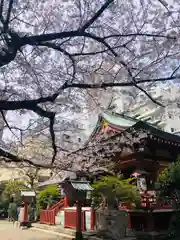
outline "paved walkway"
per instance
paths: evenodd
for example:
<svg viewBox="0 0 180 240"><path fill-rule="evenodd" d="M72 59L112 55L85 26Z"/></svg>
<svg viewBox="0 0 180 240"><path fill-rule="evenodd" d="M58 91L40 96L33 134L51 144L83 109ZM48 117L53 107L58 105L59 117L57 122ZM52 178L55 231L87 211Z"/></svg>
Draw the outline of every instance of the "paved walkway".
<svg viewBox="0 0 180 240"><path fill-rule="evenodd" d="M19 239L28 240L62 240L62 238L61 237L46 233L46 232L37 231L32 229L24 229L24 230L17 228L14 227L12 223L9 223L5 221L0 221L0 239L5 240L21 240Z"/></svg>
<svg viewBox="0 0 180 240"><path fill-rule="evenodd" d="M36 230L35 228L25 229L23 230L13 226L13 224L6 221L1 221L0 219L0 239L5 240L21 240L19 239L28 240L70 240L71 238L70 239L66 237L60 236L54 234L48 233L49 232L45 230L43 231ZM124 238L126 239L121 239L124 240L134 240L134 238Z"/></svg>

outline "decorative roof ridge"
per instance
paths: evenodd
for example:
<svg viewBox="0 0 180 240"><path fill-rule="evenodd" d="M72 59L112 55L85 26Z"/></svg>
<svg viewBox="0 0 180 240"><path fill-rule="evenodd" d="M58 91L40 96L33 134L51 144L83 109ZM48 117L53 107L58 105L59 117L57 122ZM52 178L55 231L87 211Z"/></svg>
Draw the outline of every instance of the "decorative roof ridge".
<svg viewBox="0 0 180 240"><path fill-rule="evenodd" d="M159 128L153 126L153 125L143 121L141 121L137 122L134 126L131 127L137 128L135 127L139 128L140 124L143 130L143 126L150 129L148 130L154 135L158 137L166 139L168 141L178 142L179 144L180 140L180 136L178 136L178 135L167 132ZM157 131L155 132L152 131ZM169 139L170 138L172 139Z"/></svg>

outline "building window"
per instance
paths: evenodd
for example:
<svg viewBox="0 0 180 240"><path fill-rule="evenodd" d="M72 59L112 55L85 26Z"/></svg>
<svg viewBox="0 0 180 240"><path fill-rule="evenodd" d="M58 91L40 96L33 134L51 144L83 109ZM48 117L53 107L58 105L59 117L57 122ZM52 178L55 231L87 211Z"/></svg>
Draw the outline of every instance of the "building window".
<svg viewBox="0 0 180 240"><path fill-rule="evenodd" d="M173 128L171 128L171 132L174 132L175 129Z"/></svg>
<svg viewBox="0 0 180 240"><path fill-rule="evenodd" d="M168 115L171 120L172 118L172 114L169 113Z"/></svg>

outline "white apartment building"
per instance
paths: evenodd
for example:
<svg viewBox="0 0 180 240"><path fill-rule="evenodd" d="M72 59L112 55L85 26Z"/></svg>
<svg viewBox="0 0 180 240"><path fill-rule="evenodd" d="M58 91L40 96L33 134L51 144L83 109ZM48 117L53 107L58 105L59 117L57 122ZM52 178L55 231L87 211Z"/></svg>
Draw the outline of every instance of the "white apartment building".
<svg viewBox="0 0 180 240"><path fill-rule="evenodd" d="M174 84L170 84L166 85L162 85L153 87L147 92L157 101L163 104L164 108L154 103L149 99L141 91L140 93L135 101L127 108L128 104L131 100L130 96L124 96L124 100L118 99L116 103L116 111L121 111L130 116L144 121L148 121L154 124L158 124L163 130L171 133L175 133L180 132L180 98L179 100L180 89ZM124 102L127 106L122 109L122 102ZM122 110L119 109L118 105L120 106ZM120 105L118 103L120 101Z"/></svg>
<svg viewBox="0 0 180 240"><path fill-rule="evenodd" d="M75 150L87 140L88 136L86 136L85 131L83 128L84 126L82 123L81 118L82 118L81 114L77 114L74 116L71 115L73 114L69 114L69 118L66 114L63 114L61 113L56 115L54 126L54 131L56 139L56 145L60 148L71 151ZM49 122L46 118L43 122L41 118L40 121L30 130L27 133L24 137L24 139L28 137L29 136L35 136L43 141L51 141L50 138L49 126Z"/></svg>
<svg viewBox="0 0 180 240"><path fill-rule="evenodd" d="M117 89L117 91L112 92L112 95L108 94L105 98L104 96L105 101L102 105L101 110L100 108L93 114L89 114L88 130L87 128L88 135L92 131L96 124L98 115L106 109L107 104L113 96L113 100L109 110L119 113L123 113L128 116L136 118L143 121L147 121L153 124L157 124L162 130L175 134L180 132L180 90L177 85L173 84L174 83L168 84L160 84L149 88L148 93L158 102L162 103L164 107L159 106L150 100L144 93L140 91L135 88L131 88Z"/></svg>

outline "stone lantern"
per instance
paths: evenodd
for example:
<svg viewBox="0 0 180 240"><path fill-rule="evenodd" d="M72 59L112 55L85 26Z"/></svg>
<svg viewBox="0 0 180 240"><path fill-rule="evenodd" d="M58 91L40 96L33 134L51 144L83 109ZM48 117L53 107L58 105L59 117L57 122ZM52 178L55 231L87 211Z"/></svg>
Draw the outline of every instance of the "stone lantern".
<svg viewBox="0 0 180 240"><path fill-rule="evenodd" d="M61 186L69 201L71 202L76 201L76 240L82 240L82 228L81 230L82 222L81 215L82 205L82 201L83 201L87 198L87 194L92 191L93 191L93 189L90 185L88 181L82 180L76 181L78 180L66 180L61 183Z"/></svg>

